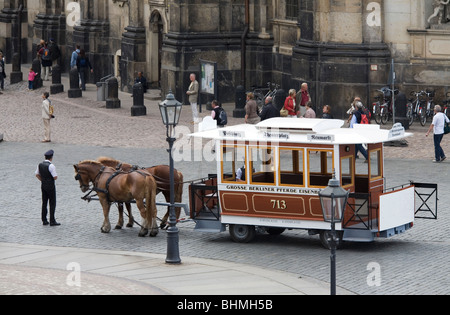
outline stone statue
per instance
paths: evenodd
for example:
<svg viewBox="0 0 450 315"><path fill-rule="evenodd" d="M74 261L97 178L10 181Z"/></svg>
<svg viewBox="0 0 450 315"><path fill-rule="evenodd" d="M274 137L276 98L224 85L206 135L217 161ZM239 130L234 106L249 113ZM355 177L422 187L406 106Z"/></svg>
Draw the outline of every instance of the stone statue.
<svg viewBox="0 0 450 315"><path fill-rule="evenodd" d="M433 7L434 5L434 10L433 14L429 17L427 21L431 24L432 19L436 17L437 17L437 23L434 23L439 25L444 23L444 24L448 22L448 18L449 12L448 4L450 3L450 0L434 0Z"/></svg>

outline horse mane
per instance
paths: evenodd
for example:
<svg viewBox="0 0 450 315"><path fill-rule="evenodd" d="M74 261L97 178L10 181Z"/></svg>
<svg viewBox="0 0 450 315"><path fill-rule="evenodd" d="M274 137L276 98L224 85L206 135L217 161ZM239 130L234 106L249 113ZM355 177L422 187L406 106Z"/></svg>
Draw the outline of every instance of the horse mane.
<svg viewBox="0 0 450 315"><path fill-rule="evenodd" d="M83 161L82 161L78 163L79 165L82 164L88 164L99 165L103 166L102 165L100 162L93 160L85 160Z"/></svg>
<svg viewBox="0 0 450 315"><path fill-rule="evenodd" d="M121 161L110 157L102 156L100 157L99 157L95 160L101 163L107 163L105 162L116 163L116 164L123 163Z"/></svg>

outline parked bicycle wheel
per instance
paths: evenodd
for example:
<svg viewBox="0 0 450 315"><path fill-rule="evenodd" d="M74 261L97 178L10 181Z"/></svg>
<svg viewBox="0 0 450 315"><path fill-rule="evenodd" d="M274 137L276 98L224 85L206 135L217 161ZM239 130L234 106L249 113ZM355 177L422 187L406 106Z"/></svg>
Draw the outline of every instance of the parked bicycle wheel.
<svg viewBox="0 0 450 315"><path fill-rule="evenodd" d="M375 121L377 124L381 124L381 115L380 106L378 102L377 103L374 107L373 114L373 115L375 119Z"/></svg>
<svg viewBox="0 0 450 315"><path fill-rule="evenodd" d="M407 105L407 109L406 116L407 117L409 126L411 126L413 124L414 120L413 107L412 103L408 103Z"/></svg>
<svg viewBox="0 0 450 315"><path fill-rule="evenodd" d="M425 112L422 108L420 109L419 110L419 120L421 125L424 126L425 126L427 121L427 117Z"/></svg>
<svg viewBox="0 0 450 315"><path fill-rule="evenodd" d="M383 125L386 124L389 119L389 115L388 111L386 107L383 107L381 110L381 122Z"/></svg>

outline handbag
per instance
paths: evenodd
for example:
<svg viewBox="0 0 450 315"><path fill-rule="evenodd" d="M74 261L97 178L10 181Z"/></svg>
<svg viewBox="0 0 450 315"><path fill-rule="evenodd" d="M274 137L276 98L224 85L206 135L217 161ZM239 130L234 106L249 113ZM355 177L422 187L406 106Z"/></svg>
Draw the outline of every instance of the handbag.
<svg viewBox="0 0 450 315"><path fill-rule="evenodd" d="M444 134L446 134L450 133L450 127L449 123L445 122L444 130Z"/></svg>
<svg viewBox="0 0 450 315"><path fill-rule="evenodd" d="M288 110L286 110L284 106L283 107L280 111L280 117L287 117L288 115Z"/></svg>

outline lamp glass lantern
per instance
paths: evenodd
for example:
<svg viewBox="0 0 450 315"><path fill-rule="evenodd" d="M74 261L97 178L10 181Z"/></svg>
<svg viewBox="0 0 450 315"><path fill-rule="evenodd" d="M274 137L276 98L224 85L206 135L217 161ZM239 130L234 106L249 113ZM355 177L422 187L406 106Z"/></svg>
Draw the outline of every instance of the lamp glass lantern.
<svg viewBox="0 0 450 315"><path fill-rule="evenodd" d="M319 192L319 196L323 213L324 221L332 223L341 222L343 214L347 201L349 193L340 186L339 180L335 178L333 174L333 178L329 180L328 186L324 189Z"/></svg>
<svg viewBox="0 0 450 315"><path fill-rule="evenodd" d="M174 128L178 123L181 115L182 103L176 100L171 90L169 92L166 97L166 98L163 102L159 103L159 107L163 123L166 127L170 127Z"/></svg>

